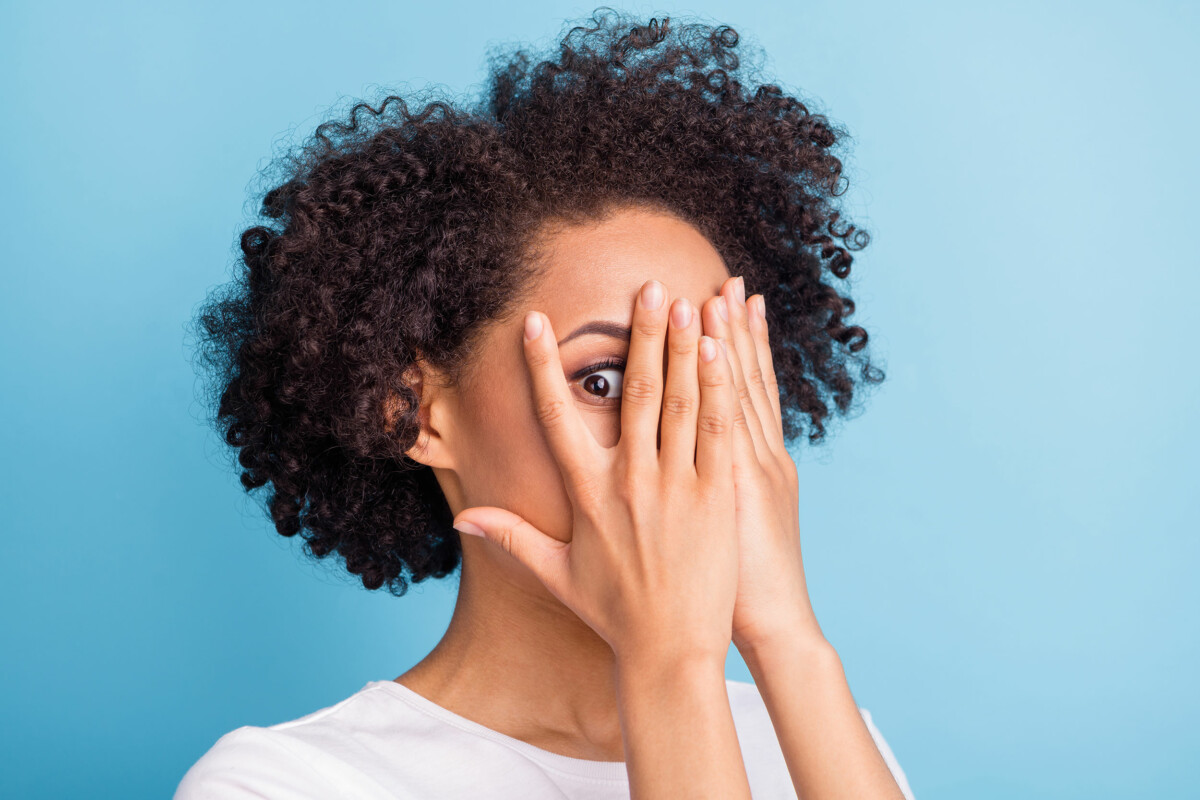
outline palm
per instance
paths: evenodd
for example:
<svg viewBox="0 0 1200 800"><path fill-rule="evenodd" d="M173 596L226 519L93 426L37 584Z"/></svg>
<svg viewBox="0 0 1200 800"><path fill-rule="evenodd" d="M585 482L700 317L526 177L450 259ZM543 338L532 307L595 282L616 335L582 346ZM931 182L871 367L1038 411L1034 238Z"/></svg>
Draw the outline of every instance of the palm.
<svg viewBox="0 0 1200 800"><path fill-rule="evenodd" d="M765 637L777 626L787 625L795 615L809 612L807 589L804 575L798 526L798 500L785 484L781 488L761 473L750 477L735 475L736 522L739 551L738 585L732 627L735 646Z"/></svg>
<svg viewBox="0 0 1200 800"><path fill-rule="evenodd" d="M737 534L739 547L739 579L732 625L734 643L738 646L802 626L805 632L819 631L809 601L802 560L798 518L798 482L795 464L785 447L782 431L779 398L764 318L738 299L745 294L738 277L728 280L718 296L707 303L704 316L706 332L725 340L740 395L742 415L735 436L734 472ZM720 313L724 302L726 314Z"/></svg>

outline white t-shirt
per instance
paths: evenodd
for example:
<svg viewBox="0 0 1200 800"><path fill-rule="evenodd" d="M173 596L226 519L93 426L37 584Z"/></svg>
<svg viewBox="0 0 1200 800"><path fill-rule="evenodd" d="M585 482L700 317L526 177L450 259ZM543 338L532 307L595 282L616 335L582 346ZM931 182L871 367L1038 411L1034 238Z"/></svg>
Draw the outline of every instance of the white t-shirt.
<svg viewBox="0 0 1200 800"><path fill-rule="evenodd" d="M491 800L613 800L631 797L625 763L587 760L552 753L459 716L393 680L375 680L341 702L299 718L267 727L242 726L224 735L189 769L176 790L173 800L217 800L351 798L358 800L427 800L431 798L487 798ZM756 685L727 679L731 709L754 800L796 797L780 746ZM866 709L859 709L871 734L907 799L913 798L904 774Z"/></svg>

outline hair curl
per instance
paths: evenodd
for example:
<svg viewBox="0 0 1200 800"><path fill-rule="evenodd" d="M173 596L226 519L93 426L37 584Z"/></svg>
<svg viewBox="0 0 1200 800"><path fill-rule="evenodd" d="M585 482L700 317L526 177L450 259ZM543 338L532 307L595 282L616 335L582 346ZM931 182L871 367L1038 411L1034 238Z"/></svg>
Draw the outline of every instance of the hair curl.
<svg viewBox="0 0 1200 800"><path fill-rule="evenodd" d="M843 221L832 201L845 191L842 163L833 151L846 132L773 84L746 85L734 28L651 20L644 25L606 6L563 35L557 57L534 63L524 49L490 55L486 93L470 108L436 98L413 112L404 98L390 94L378 105L355 103L345 121L325 121L303 145L275 161L273 185L262 197L258 221L241 234L238 276L208 298L198 314L202 359L211 380L214 423L237 453L246 492L271 484L267 507L280 535L303 533L308 555L320 559L337 552L365 587L403 595L409 584L450 574L461 562L459 537L433 471L404 455L418 438L418 398L404 378L419 358L456 381L473 365L478 334L487 323L510 319L537 278L536 233L548 221L586 221L632 203L669 210L704 232L731 270L765 296L786 436L792 440L808 423L810 443L822 440L831 405L845 415L858 383L879 383L885 375L866 358L867 332L846 322L856 305L831 284L849 277L852 254L870 241L867 233Z"/></svg>

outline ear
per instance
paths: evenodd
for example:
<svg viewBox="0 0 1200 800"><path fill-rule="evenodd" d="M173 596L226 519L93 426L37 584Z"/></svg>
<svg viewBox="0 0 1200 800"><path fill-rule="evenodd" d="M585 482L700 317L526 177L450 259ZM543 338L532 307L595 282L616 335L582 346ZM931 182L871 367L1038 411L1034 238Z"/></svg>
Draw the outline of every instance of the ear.
<svg viewBox="0 0 1200 800"><path fill-rule="evenodd" d="M419 424L416 442L404 452L408 457L427 466L452 469L454 465L447 434L453 419L453 388L441 372L418 356L414 363L405 370L401 380L417 395L419 407L417 417ZM385 402L384 407L387 430L394 433L396 424L407 408L405 401L398 393L392 392Z"/></svg>

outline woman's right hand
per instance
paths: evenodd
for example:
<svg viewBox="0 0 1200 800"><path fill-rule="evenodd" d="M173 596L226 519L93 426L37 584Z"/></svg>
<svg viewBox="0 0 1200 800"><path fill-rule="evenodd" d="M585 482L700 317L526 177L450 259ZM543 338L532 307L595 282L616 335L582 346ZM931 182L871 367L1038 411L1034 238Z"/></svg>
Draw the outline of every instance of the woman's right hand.
<svg viewBox="0 0 1200 800"><path fill-rule="evenodd" d="M611 646L619 661L646 655L714 658L723 663L730 641L738 574L732 439L738 404L731 367L721 341L702 335L699 314L684 297L669 304L663 284L649 280L638 293L622 387L620 440L613 448L601 447L584 423L564 376L553 330L546 315L531 311L526 318L524 350L532 381L537 414L564 480L573 510L572 541L554 539L507 509L474 506L457 514L454 525L468 521L520 562ZM666 384L662 382L664 341L668 350ZM656 442L661 420L661 446Z"/></svg>

